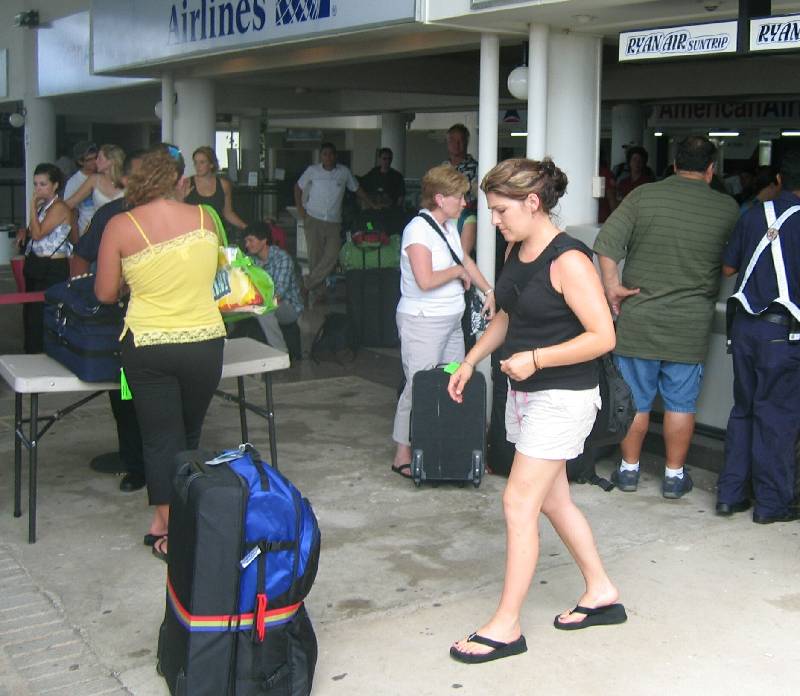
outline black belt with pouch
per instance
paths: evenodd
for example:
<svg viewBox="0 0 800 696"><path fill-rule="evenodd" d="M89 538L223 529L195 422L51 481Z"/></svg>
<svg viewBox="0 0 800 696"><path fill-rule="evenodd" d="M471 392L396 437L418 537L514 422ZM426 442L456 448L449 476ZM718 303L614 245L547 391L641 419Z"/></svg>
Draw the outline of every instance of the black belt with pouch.
<svg viewBox="0 0 800 696"><path fill-rule="evenodd" d="M745 310L736 298L730 297L727 302L726 307L726 341L727 353L731 353L732 335L732 327L734 318L737 313L743 313L753 318L760 320L787 327L789 343L800 343L800 323L792 314L781 312L771 312L767 311L760 314L751 314Z"/></svg>

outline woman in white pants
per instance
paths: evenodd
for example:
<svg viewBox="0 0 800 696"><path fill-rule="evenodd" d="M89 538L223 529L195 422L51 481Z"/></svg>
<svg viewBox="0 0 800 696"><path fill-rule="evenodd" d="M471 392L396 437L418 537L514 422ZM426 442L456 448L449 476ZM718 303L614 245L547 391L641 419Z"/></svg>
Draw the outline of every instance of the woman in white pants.
<svg viewBox="0 0 800 696"><path fill-rule="evenodd" d="M465 309L464 292L473 284L487 296L483 308L489 319L494 315L494 299L493 290L470 257L463 253L455 223L465 205L464 195L469 188L468 179L448 163L429 169L422 181L420 213L404 228L401 250L401 296L396 315L401 344L401 355L406 384L398 402L392 435L397 448L391 470L407 478L411 477L410 417L412 380L416 372L438 364L461 360L464 356L464 341L460 322ZM460 260L461 264L456 263L453 254Z"/></svg>

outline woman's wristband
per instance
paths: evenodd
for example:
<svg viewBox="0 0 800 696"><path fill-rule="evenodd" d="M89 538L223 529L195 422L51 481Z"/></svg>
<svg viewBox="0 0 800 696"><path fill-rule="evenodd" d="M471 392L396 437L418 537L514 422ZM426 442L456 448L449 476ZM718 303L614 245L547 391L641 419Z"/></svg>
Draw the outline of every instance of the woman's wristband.
<svg viewBox="0 0 800 696"><path fill-rule="evenodd" d="M492 293L494 292L494 288L490 287L488 289L484 291L484 295L487 296L491 293Z"/></svg>
<svg viewBox="0 0 800 696"><path fill-rule="evenodd" d="M530 352L532 353L532 358L534 367L537 372L541 369L537 359L537 350L539 349L534 349Z"/></svg>

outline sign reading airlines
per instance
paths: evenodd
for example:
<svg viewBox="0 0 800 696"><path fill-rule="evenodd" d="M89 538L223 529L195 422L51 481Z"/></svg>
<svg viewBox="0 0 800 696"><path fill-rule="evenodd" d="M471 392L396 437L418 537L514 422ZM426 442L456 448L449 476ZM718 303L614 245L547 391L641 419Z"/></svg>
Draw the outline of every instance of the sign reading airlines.
<svg viewBox="0 0 800 696"><path fill-rule="evenodd" d="M735 53L737 49L737 21L728 21L694 25L690 25L620 33L619 41L619 61L664 59L689 56L711 55L729 53Z"/></svg>
<svg viewBox="0 0 800 696"><path fill-rule="evenodd" d="M750 20L750 51L756 51L794 49L800 48L800 14L772 17Z"/></svg>
<svg viewBox="0 0 800 696"><path fill-rule="evenodd" d="M372 0L91 0L93 70L98 73L168 62L172 59L205 54L211 55L243 48L290 42L324 33L338 33L394 23L416 21L416 0L392 0L388 2Z"/></svg>

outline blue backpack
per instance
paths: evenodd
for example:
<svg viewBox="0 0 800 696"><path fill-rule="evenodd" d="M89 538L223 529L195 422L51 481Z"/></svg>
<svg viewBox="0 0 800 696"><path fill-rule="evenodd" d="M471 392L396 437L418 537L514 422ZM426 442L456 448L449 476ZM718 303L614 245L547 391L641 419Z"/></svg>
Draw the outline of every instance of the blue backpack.
<svg viewBox="0 0 800 696"><path fill-rule="evenodd" d="M239 608L242 613L253 611L252 598L264 593L269 599L269 607L273 609L296 604L306 597L316 577L319 557L321 536L317 520L310 503L289 480L273 467L262 462L258 452L248 444L221 454L209 463L224 462L237 474L249 491L244 530L244 552L240 565L241 571Z"/></svg>

